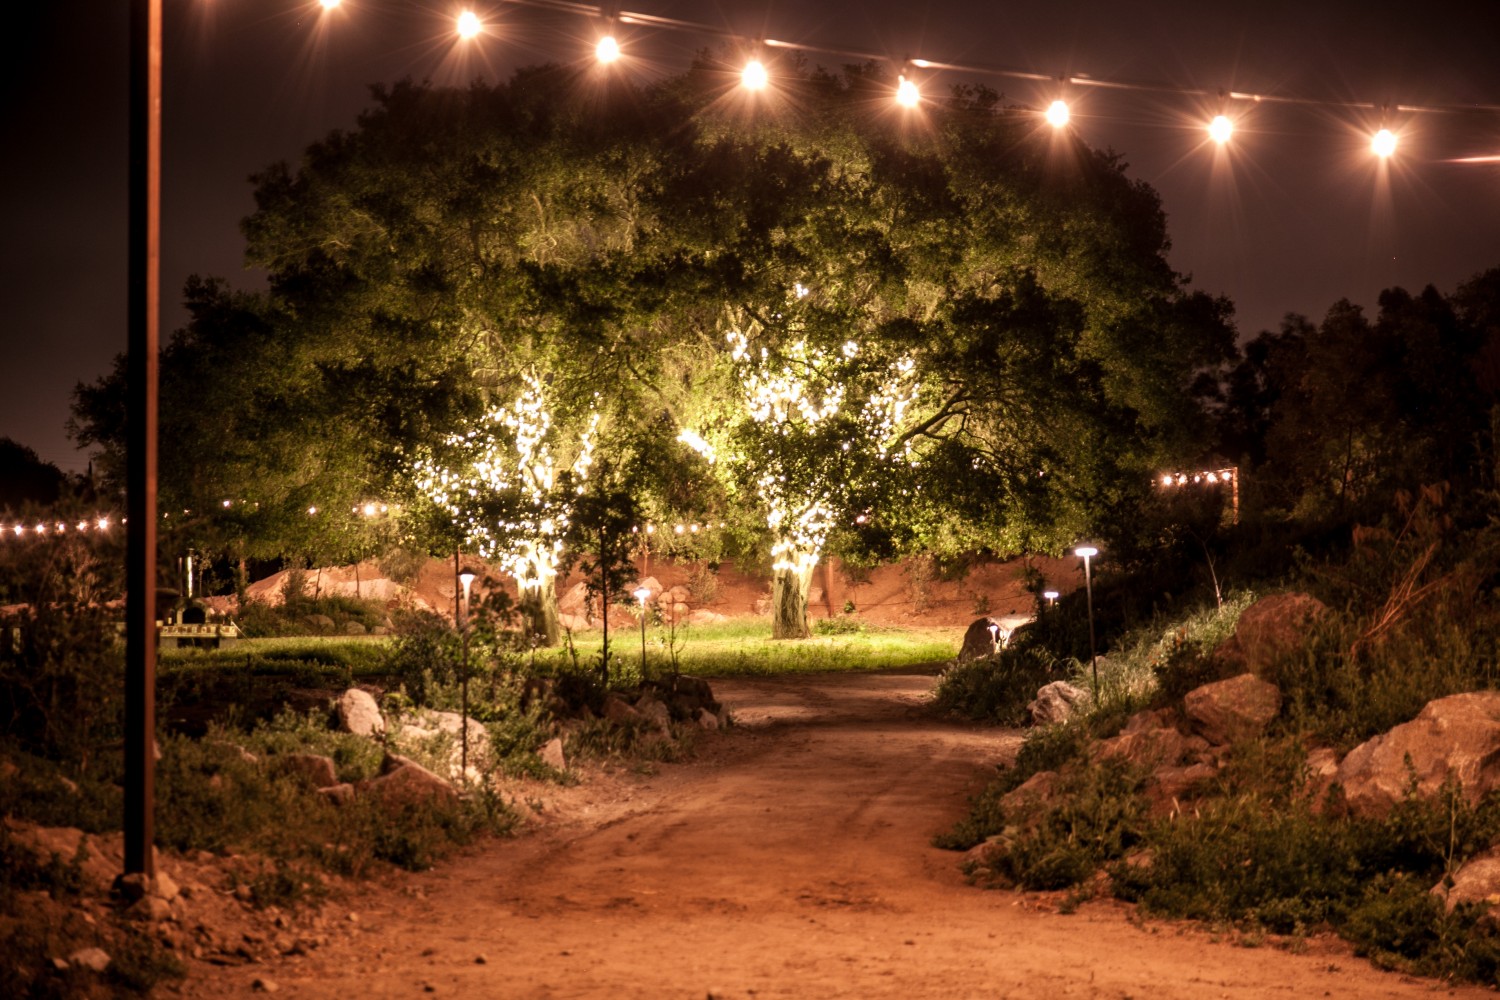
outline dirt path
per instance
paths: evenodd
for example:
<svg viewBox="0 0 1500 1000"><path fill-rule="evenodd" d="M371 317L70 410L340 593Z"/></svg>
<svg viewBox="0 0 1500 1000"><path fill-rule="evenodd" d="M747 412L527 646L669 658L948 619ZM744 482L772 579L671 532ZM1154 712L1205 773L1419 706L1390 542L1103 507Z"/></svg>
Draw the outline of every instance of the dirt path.
<svg viewBox="0 0 1500 1000"><path fill-rule="evenodd" d="M733 732L707 738L694 761L590 784L562 818L517 841L493 843L467 857L359 897L357 932L307 956L239 968L196 967L183 992L192 996L242 996L258 976L272 979L282 996L319 998L372 998L438 995L514 998L908 998L1377 998L1493 995L1379 972L1334 941L1315 940L1305 955L1215 943L1205 931L1171 924L1131 922L1128 909L1113 903L1087 904L1071 917L1047 911L1046 898L969 888L957 870L958 856L929 847L930 836L952 822L998 760L1014 752L1017 734L967 728L937 719L921 707L932 679L910 673L723 681L714 686L741 724Z"/></svg>

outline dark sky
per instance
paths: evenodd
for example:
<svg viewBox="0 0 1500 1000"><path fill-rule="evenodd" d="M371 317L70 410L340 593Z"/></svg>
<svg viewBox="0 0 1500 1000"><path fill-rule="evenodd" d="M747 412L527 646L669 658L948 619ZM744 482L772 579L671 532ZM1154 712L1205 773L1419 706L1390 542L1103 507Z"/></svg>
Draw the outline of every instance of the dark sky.
<svg viewBox="0 0 1500 1000"><path fill-rule="evenodd" d="M1445 293L1477 271L1500 265L1500 164L1454 163L1458 158L1500 154L1500 62L1495 54L1496 8L1492 2L1384 3L1380 0L1246 3L1061 0L1020 5L958 0L636 0L623 8L720 25L753 35L941 61L1206 89L1229 89L1326 101L1435 106L1489 105L1488 112L1393 115L1403 145L1384 171L1366 151L1378 114L1321 106L1231 103L1241 120L1227 156L1206 145L1200 119L1214 104L1147 90L1073 89L1076 128L1094 145L1113 148L1162 195L1174 244L1172 262L1201 288L1233 299L1242 336L1275 326L1288 310L1319 317L1341 296L1370 307L1383 286L1434 284ZM372 83L408 77L460 83L479 75L504 78L517 65L582 56L592 27L586 20L498 2L477 4L491 32L467 49L453 41L455 5L442 0L350 0L326 18L315 0L166 0L163 252L163 338L183 320L178 294L188 273L218 274L251 288L261 279L242 268L238 221L251 209L249 174L354 121ZM0 168L0 431L68 470L84 466L63 432L73 385L103 373L125 343L127 1L32 4L8 12ZM624 28L641 58L630 69L648 77L678 71L709 38ZM1043 105L1052 97L1039 84L949 73L924 80L928 95L964 78L987 83L1014 101ZM844 60L814 54L812 61L833 67Z"/></svg>

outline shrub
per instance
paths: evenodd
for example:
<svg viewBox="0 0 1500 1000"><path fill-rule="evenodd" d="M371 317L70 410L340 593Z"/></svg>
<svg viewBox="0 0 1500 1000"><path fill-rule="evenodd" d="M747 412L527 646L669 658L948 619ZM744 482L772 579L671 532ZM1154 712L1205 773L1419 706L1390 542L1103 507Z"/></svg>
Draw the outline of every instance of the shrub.
<svg viewBox="0 0 1500 1000"><path fill-rule="evenodd" d="M1026 706L1034 699L1038 688L1062 675L1064 664L1038 645L1003 649L990 657L955 664L947 668L940 678L934 695L935 703L940 709L973 719L1013 726L1025 725L1029 720Z"/></svg>

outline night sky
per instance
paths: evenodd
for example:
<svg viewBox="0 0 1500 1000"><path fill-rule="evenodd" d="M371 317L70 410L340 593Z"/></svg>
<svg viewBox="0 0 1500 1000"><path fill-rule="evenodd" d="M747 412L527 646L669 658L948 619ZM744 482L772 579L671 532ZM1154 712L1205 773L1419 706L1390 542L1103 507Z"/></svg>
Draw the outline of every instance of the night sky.
<svg viewBox="0 0 1500 1000"><path fill-rule="evenodd" d="M634 0L623 8L709 23L754 35L914 58L1209 90L1227 89L1332 102L1490 107L1488 111L1390 116L1402 146L1385 169L1367 151L1379 114L1320 105L1229 104L1240 123L1226 156L1207 142L1203 126L1217 102L1152 91L1072 87L1074 125L1091 145L1114 148L1163 198L1174 246L1172 262L1200 288L1233 299L1242 337L1276 326L1288 310L1319 317L1342 296L1373 309L1381 287L1435 285L1444 292L1478 271L1500 265L1500 163L1457 163L1455 159L1500 155L1500 76L1494 3L1384 3L1380 0L1252 3L1060 0L1022 5L956 0L698 0ZM179 289L190 272L227 276L239 287L257 287L262 278L243 269L238 222L252 207L248 175L352 121L368 100L368 84L409 76L446 84L505 77L518 65L583 58L594 28L587 19L501 3L475 4L489 30L477 43L459 44L451 27L459 6L433 0L350 0L326 17L315 0L166 0L163 200L163 339L183 321ZM8 11L0 172L0 430L67 470L85 467L63 432L73 385L102 374L125 345L127 0L81 4L33 3ZM622 27L633 71L647 78L679 71L711 37ZM1054 95L1041 84L949 73L923 80L929 97L954 82L984 82L1013 102L1044 106ZM813 53L810 61L833 68L848 60Z"/></svg>

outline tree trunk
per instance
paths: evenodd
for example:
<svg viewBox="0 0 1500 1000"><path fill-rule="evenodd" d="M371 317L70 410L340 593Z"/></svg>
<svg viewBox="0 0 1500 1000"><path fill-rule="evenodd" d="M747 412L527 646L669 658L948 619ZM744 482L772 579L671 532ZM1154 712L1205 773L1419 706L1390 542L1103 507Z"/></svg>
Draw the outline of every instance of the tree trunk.
<svg viewBox="0 0 1500 1000"><path fill-rule="evenodd" d="M522 587L519 593L518 606L529 634L539 646L550 647L557 645L562 635L554 577L545 577L539 584Z"/></svg>
<svg viewBox="0 0 1500 1000"><path fill-rule="evenodd" d="M804 569L785 567L774 570L772 589L773 639L798 639L810 637L807 609L813 566L809 565Z"/></svg>

